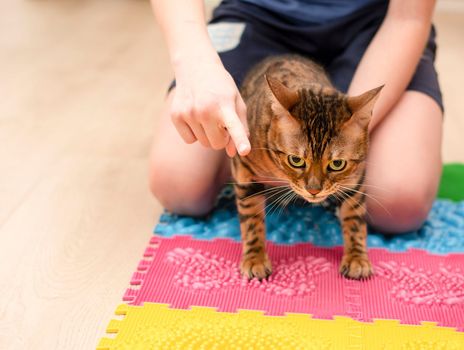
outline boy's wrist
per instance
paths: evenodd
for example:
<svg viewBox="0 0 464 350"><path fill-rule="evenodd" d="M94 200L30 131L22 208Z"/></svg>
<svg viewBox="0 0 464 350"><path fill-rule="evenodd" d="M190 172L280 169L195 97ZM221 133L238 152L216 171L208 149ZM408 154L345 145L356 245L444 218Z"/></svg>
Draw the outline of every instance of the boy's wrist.
<svg viewBox="0 0 464 350"><path fill-rule="evenodd" d="M171 53L171 63L174 70L176 72L185 70L186 67L202 65L211 65L222 64L219 56L212 46L210 42L200 43L194 42L185 45Z"/></svg>

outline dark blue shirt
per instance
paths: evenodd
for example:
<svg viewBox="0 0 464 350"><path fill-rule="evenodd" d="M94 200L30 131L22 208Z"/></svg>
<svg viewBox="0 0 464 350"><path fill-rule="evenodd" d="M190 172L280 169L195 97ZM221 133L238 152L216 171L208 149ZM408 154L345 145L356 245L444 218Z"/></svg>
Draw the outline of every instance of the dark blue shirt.
<svg viewBox="0 0 464 350"><path fill-rule="evenodd" d="M242 0L242 1L254 4L267 9L288 18L291 21L304 24L320 24L329 22L349 15L360 9L373 3L385 2L389 0Z"/></svg>

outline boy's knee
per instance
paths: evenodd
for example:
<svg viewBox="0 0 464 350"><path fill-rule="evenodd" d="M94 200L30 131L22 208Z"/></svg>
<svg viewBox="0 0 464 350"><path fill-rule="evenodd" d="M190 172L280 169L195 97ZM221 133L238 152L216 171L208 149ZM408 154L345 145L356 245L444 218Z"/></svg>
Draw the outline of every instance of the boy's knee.
<svg viewBox="0 0 464 350"><path fill-rule="evenodd" d="M201 216L210 212L213 207L216 195L213 185L203 179L193 178L189 176L185 173L181 175L176 175L176 172L159 166L157 169L150 171L150 189L153 194L158 200L164 208L171 212L178 214L197 216Z"/></svg>
<svg viewBox="0 0 464 350"><path fill-rule="evenodd" d="M376 230L387 233L399 233L417 230L422 226L426 219L433 203L435 192L423 187L405 184L405 185L396 186L396 189L381 196L367 199L367 206L369 215L370 223Z"/></svg>

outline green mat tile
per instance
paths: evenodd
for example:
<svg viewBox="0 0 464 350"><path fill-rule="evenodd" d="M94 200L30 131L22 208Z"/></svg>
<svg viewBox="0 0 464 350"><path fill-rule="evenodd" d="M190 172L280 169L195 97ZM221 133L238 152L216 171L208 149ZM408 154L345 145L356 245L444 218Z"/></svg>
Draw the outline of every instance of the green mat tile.
<svg viewBox="0 0 464 350"><path fill-rule="evenodd" d="M464 164L460 163L450 163L444 165L438 195L439 199L440 198L450 199L456 201L460 201L464 200Z"/></svg>

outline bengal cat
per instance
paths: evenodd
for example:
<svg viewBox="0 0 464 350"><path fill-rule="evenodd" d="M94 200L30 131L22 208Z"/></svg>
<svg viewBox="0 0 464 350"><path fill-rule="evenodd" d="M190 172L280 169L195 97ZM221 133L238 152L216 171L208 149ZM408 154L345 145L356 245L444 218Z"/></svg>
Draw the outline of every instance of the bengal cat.
<svg viewBox="0 0 464 350"><path fill-rule="evenodd" d="M241 263L241 273L249 278L266 279L272 272L271 263L265 249L265 217L266 197L273 200L273 204L287 203L297 195L310 203L336 202L343 233L344 251L339 273L348 278L360 279L369 277L373 271L367 254L366 239L367 235L364 180L368 147L368 126L374 105L382 86L355 97L350 97L336 90L321 67L308 59L293 54L266 58L249 72L242 85L241 92L248 109L247 114L252 150L248 157L235 156L232 161L232 173L235 180L236 203L239 215L243 249Z"/></svg>

